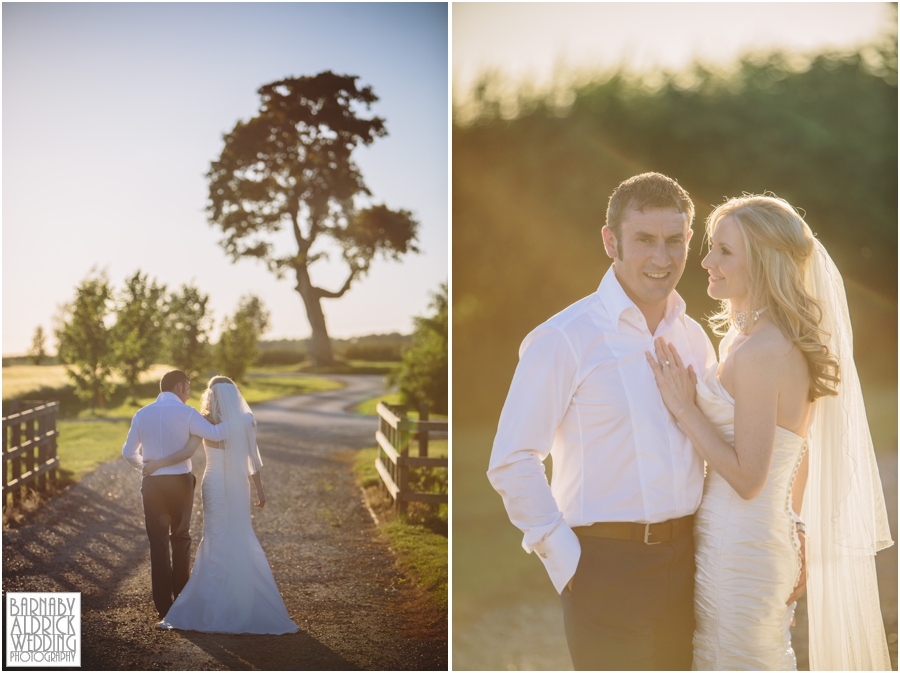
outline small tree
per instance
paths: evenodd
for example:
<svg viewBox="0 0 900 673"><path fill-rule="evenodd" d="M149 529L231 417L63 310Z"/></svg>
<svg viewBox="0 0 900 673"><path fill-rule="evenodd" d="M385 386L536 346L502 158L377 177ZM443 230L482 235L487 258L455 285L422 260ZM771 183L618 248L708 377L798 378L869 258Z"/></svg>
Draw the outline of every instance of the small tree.
<svg viewBox="0 0 900 673"><path fill-rule="evenodd" d="M121 373L126 382L132 401L135 397L135 389L141 373L149 369L163 351L163 340L165 325L164 300L165 286L158 285L156 281L149 283L147 275L137 271L134 275L126 280L125 288L119 296L117 303L117 320L112 333L115 368Z"/></svg>
<svg viewBox="0 0 900 673"><path fill-rule="evenodd" d="M45 351L44 345L45 337L43 327L39 325L36 329L33 339L31 348L28 353L28 356L33 365L41 365L48 357Z"/></svg>
<svg viewBox="0 0 900 673"><path fill-rule="evenodd" d="M255 360L258 354L258 340L268 327L270 315L256 296L248 295L241 300L234 316L225 320L222 333L217 346L217 358L220 369L224 375L236 381L241 380L250 364Z"/></svg>
<svg viewBox="0 0 900 673"><path fill-rule="evenodd" d="M75 299L70 303L62 306L55 334L58 341L58 360L68 366L66 371L75 384L77 397L90 401L91 408L104 405L104 398L110 394L114 387L109 381L113 356L110 329L105 325L110 314L112 292L107 275L93 271L77 288Z"/></svg>
<svg viewBox="0 0 900 673"><path fill-rule="evenodd" d="M406 403L418 405L425 401L434 412L446 414L448 408L448 288L446 283L441 285L440 290L432 295L433 299L430 306L435 312L431 317L417 317L412 346L403 356L401 365L392 378L392 382L399 384L399 390Z"/></svg>
<svg viewBox="0 0 900 673"><path fill-rule="evenodd" d="M202 372L210 362L209 332L212 327L212 316L208 308L209 296L201 293L197 287L185 284L180 290L171 294L166 303L166 330L168 331L169 361L175 368L180 369L192 377Z"/></svg>
<svg viewBox="0 0 900 673"><path fill-rule="evenodd" d="M263 260L278 278L292 271L312 330L309 346L310 358L315 365L332 364L333 357L320 300L342 297L355 280L364 276L376 255L396 259L408 252L419 252L415 245L418 224L407 210L393 211L382 205L360 209L355 198L371 195L351 154L354 149L387 134L381 117L364 118L359 112L378 100L370 87L357 88L355 76L338 75L328 71L309 77L289 78L264 85L258 91L261 97L260 112L247 122L239 121L231 132L224 136L225 146L206 174L209 181L208 217L211 224L219 226L225 236L220 243L233 262L244 256ZM316 261L327 257L327 251L313 246L329 237L339 245L348 270L344 284L336 292L313 285L309 269ZM295 253L278 256L268 236L286 227L292 232L297 246Z"/></svg>

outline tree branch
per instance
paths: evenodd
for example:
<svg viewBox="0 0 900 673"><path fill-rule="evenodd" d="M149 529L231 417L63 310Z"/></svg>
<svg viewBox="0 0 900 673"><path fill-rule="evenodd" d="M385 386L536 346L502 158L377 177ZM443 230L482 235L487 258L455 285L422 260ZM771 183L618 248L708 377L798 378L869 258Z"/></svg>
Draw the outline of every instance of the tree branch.
<svg viewBox="0 0 900 673"><path fill-rule="evenodd" d="M292 209L290 214L292 226L296 241L298 244L300 254L305 256L311 245L312 241L304 238L299 225L297 209Z"/></svg>
<svg viewBox="0 0 900 673"><path fill-rule="evenodd" d="M322 288L314 287L312 288L313 290L319 298L340 298L348 291L354 279L356 278L358 271L355 267L351 267L351 272L341 289L336 292L329 291Z"/></svg>

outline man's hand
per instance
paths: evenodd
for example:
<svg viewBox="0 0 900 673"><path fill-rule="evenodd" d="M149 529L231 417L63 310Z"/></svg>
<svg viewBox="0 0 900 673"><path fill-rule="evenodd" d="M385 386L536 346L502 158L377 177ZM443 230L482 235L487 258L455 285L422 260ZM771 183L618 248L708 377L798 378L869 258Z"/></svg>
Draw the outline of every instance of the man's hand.
<svg viewBox="0 0 900 673"><path fill-rule="evenodd" d="M805 540L805 535L802 531L798 531L798 535L800 542L800 554L801 568L798 583L785 603L789 605L799 599L805 591L807 577L806 576Z"/></svg>
<svg viewBox="0 0 900 673"><path fill-rule="evenodd" d="M265 506L266 500L264 493L261 490L257 490L257 502L253 505L260 508L262 508Z"/></svg>

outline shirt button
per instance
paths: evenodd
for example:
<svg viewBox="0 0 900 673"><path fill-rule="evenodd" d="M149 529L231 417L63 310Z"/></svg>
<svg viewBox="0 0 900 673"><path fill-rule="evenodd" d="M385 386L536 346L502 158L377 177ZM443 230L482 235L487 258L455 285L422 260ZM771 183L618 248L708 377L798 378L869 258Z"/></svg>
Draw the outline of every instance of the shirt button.
<svg viewBox="0 0 900 673"><path fill-rule="evenodd" d="M539 556L542 558L547 558L547 557L546 553L540 552L539 551Z"/></svg>

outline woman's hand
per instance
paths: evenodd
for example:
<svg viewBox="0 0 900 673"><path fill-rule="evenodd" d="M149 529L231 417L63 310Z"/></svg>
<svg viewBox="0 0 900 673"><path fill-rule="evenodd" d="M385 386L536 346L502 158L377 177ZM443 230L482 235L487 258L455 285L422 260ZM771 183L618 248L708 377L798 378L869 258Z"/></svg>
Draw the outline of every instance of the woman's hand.
<svg viewBox="0 0 900 673"><path fill-rule="evenodd" d="M144 461L142 469L142 476L150 476L154 472L160 468L160 460L148 460Z"/></svg>
<svg viewBox="0 0 900 673"><path fill-rule="evenodd" d="M677 351L673 345L668 344L661 338L657 338L654 343L657 357L655 361L650 352L644 352L653 372L663 400L666 406L677 419L688 409L693 406L695 401L697 378L692 366L685 368Z"/></svg>
<svg viewBox="0 0 900 673"><path fill-rule="evenodd" d="M264 492L261 490L257 490L257 502L253 505L260 508L262 508L265 506L266 500Z"/></svg>
<svg viewBox="0 0 900 673"><path fill-rule="evenodd" d="M799 554L801 567L797 585L785 603L788 605L797 601L805 592L807 578L806 575L805 537L805 533L798 530L798 535L800 543L800 552Z"/></svg>

